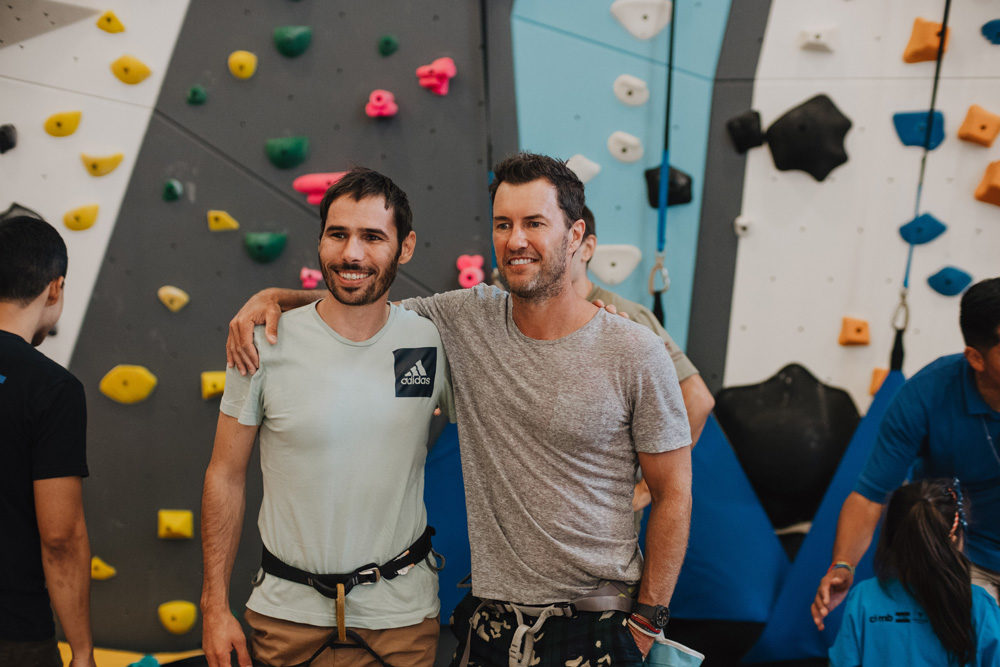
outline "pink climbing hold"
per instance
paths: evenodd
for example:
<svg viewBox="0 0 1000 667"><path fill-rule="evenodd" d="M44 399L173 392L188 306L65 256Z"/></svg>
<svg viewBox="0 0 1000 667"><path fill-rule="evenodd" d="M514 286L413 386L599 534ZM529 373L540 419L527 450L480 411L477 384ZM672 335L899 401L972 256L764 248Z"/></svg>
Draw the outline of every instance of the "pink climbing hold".
<svg viewBox="0 0 1000 667"><path fill-rule="evenodd" d="M307 200L309 204L316 205L320 204L328 188L338 182L347 172L341 171L339 172L317 173L306 174L297 178L293 181L293 187L296 191L307 194Z"/></svg>
<svg viewBox="0 0 1000 667"><path fill-rule="evenodd" d="M311 269L307 267L302 267L299 278L303 289L315 289L319 283L323 278L322 271Z"/></svg>
<svg viewBox="0 0 1000 667"><path fill-rule="evenodd" d="M449 82L457 73L457 69L452 57L443 57L435 60L431 63L417 68L416 75L419 81L419 85L438 95L447 95L449 88Z"/></svg>
<svg viewBox="0 0 1000 667"><path fill-rule="evenodd" d="M462 288L470 288L484 281L485 277L483 268L484 260L483 255L460 255L456 262L459 273L458 282Z"/></svg>
<svg viewBox="0 0 1000 667"><path fill-rule="evenodd" d="M369 99L365 107L366 114L370 117L390 117L395 115L398 111L398 107L395 101L393 93L386 90L376 89L371 92Z"/></svg>

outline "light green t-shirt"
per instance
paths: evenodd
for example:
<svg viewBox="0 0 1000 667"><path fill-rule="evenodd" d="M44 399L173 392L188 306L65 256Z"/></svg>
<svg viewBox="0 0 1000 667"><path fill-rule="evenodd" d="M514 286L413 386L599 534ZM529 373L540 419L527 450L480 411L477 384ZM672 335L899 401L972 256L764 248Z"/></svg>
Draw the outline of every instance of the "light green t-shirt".
<svg viewBox="0 0 1000 667"><path fill-rule="evenodd" d="M438 331L430 321L393 305L385 326L367 341L353 342L339 335L321 319L314 303L287 313L280 319L277 344L266 342L261 326L254 332L261 366L254 375L244 377L230 368L220 410L245 425L259 425L263 494L258 523L264 546L282 561L306 571L325 574L348 573L370 562L385 563L400 554L423 533L427 522L423 493L429 421L436 406L450 404L448 370ZM414 625L439 613L437 575L424 561L406 574L368 586L356 586L346 598L345 625L373 630ZM266 574L249 598L248 608L271 617L318 626L336 626L335 601L306 586Z"/></svg>
<svg viewBox="0 0 1000 667"><path fill-rule="evenodd" d="M639 304L593 284L592 289L586 300L592 301L599 299L606 304L613 304L618 311L626 312L632 320L650 329L664 341L676 371L679 383L700 372L672 338L650 310Z"/></svg>

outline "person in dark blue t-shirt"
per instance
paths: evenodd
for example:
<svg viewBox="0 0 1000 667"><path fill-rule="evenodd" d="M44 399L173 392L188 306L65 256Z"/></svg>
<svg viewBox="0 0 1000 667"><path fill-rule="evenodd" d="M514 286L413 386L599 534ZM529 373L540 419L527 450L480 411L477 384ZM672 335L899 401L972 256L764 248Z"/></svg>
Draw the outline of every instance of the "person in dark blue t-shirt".
<svg viewBox="0 0 1000 667"><path fill-rule="evenodd" d="M821 581L812 605L813 620L822 631L827 613L843 601L853 581L854 567L869 547L887 495L903 482L913 465L913 477L958 477L974 508L964 546L972 563L971 579L997 598L1000 581L1000 396L1000 278L991 278L971 286L961 299L960 326L966 346L964 353L941 357L922 369L900 388L881 423L877 440L855 487L843 504L838 523L831 567Z"/></svg>
<svg viewBox="0 0 1000 667"><path fill-rule="evenodd" d="M88 474L85 452L86 414L84 388L71 373L35 349L52 329L62 312L67 261L66 247L58 232L49 224L31 216L16 216L0 222L0 424L4 425L0 446L0 521L5 530L0 556L0 665L36 665L42 667L62 667L52 615L54 607L72 652L72 667L95 667L89 614L91 555L83 511L81 478Z"/></svg>
<svg viewBox="0 0 1000 667"><path fill-rule="evenodd" d="M943 665L997 666L1000 662L1000 608L984 589L970 583L970 563L961 550L966 523L963 493L959 481L933 480L906 485L896 491L889 502L875 557L877 577L860 583L847 597L844 619L829 655L831 667L859 667L893 665L912 667L935 667Z"/></svg>

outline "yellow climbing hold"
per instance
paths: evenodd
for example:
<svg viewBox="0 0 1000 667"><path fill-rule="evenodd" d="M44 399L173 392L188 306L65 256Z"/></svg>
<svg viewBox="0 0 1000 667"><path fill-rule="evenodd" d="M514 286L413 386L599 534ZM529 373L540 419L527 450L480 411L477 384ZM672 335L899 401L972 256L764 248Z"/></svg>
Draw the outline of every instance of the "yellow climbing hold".
<svg viewBox="0 0 1000 667"><path fill-rule="evenodd" d="M132 404L140 402L146 399L157 385L157 377L144 367L137 365L117 365L108 372L100 381L99 388L104 395L117 402L124 404Z"/></svg>
<svg viewBox="0 0 1000 667"><path fill-rule="evenodd" d="M117 33L125 31L125 27L117 17L111 10L107 10L99 17L96 23L97 27L109 33Z"/></svg>
<svg viewBox="0 0 1000 667"><path fill-rule="evenodd" d="M111 69L115 76L124 83L132 85L137 84L141 82L148 77L151 72L150 68L141 61L130 55L123 55L111 64Z"/></svg>
<svg viewBox="0 0 1000 667"><path fill-rule="evenodd" d="M105 175L114 171L121 162L123 158L123 154L118 153L106 156L93 156L85 154L81 154L81 159L86 169L92 176L97 177Z"/></svg>
<svg viewBox="0 0 1000 667"><path fill-rule="evenodd" d="M189 295L183 290L177 287L170 285L164 285L157 290L157 295L160 301L172 312L176 312L182 309L190 300Z"/></svg>
<svg viewBox="0 0 1000 667"><path fill-rule="evenodd" d="M94 580L106 580L115 576L117 571L114 567L106 563L100 558L96 556L93 556L91 562L91 578Z"/></svg>
<svg viewBox="0 0 1000 667"><path fill-rule="evenodd" d="M209 210L207 214L208 226L211 231L218 231L237 230L240 226L236 220L225 211L221 210Z"/></svg>
<svg viewBox="0 0 1000 667"><path fill-rule="evenodd" d="M257 65L257 56L251 52L242 50L238 50L231 53L228 59L228 65L231 72L234 76L240 79L249 79L254 75Z"/></svg>
<svg viewBox="0 0 1000 667"><path fill-rule="evenodd" d="M74 231L80 231L85 230L94 225L97 219L99 208L98 204L92 204L79 207L71 210L64 214L63 220L66 227Z"/></svg>
<svg viewBox="0 0 1000 667"><path fill-rule="evenodd" d="M207 371L201 373L201 387L203 399L209 399L222 394L225 387L226 371Z"/></svg>
<svg viewBox="0 0 1000 667"><path fill-rule="evenodd" d="M158 511L158 536L162 539L189 539L193 537L193 513L189 510L168 510L162 509Z"/></svg>
<svg viewBox="0 0 1000 667"><path fill-rule="evenodd" d="M44 123L44 128L47 133L55 137L62 137L71 135L77 130L82 113L79 111L71 111L67 112L62 112L51 115Z"/></svg>
<svg viewBox="0 0 1000 667"><path fill-rule="evenodd" d="M189 632L197 620L197 607L189 601L177 600L164 603L158 606L158 613L161 623L168 632L179 635Z"/></svg>

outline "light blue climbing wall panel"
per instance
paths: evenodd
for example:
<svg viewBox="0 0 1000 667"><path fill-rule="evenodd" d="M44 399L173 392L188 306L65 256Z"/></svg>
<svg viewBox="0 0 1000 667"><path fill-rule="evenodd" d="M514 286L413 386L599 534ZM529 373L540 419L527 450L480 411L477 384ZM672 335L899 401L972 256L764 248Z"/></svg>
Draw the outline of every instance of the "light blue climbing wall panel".
<svg viewBox="0 0 1000 667"><path fill-rule="evenodd" d="M648 275L655 261L657 213L647 202L644 170L659 165L662 156L669 26L650 40L642 41L631 36L611 14L608 0L518 0L511 17L520 148L567 159L578 153L601 165L601 172L587 183L587 200L596 217L599 244L623 243L638 246L644 254L641 264L622 284L607 287L648 307L652 302L647 290ZM730 6L729 0L678 0L671 133L671 165L692 175L694 200L689 204L669 207L666 260L673 284L664 298L667 327L681 346L686 343L711 101L713 78ZM611 89L615 79L625 73L644 80L650 88L650 100L642 106L627 106L618 100ZM613 157L606 146L609 135L622 130L641 139L645 156L635 163L622 163Z"/></svg>

